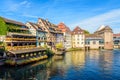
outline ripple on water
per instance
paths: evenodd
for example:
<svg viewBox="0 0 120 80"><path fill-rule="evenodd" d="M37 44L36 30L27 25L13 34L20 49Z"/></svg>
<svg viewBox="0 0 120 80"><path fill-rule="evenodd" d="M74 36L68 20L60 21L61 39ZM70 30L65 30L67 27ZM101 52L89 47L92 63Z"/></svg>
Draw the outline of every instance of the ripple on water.
<svg viewBox="0 0 120 80"><path fill-rule="evenodd" d="M18 68L16 66L15 70L14 68L0 68L0 79L6 80L4 79L10 80L8 79L17 80L25 80L29 78L33 78L33 75L35 79L42 80L120 80L120 50L114 50L112 51L101 51L103 52L97 51L93 51L87 52L79 51L69 52L64 55L66 56L64 56L59 59L55 60L55 58L52 58L48 60L42 64L39 64L39 63L35 65L34 64L28 65L24 67ZM39 67L42 66L44 67Z"/></svg>

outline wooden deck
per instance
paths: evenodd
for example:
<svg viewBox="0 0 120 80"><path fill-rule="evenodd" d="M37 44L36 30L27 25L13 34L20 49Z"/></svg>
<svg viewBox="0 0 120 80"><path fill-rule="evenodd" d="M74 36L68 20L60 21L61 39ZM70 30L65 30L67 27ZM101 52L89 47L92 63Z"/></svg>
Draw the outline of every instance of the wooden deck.
<svg viewBox="0 0 120 80"><path fill-rule="evenodd" d="M38 47L30 49L18 50L10 50L7 52L8 58L6 62L6 64L14 66L15 65L23 65L34 62L41 60L47 59L48 57L47 52L46 54L46 49Z"/></svg>

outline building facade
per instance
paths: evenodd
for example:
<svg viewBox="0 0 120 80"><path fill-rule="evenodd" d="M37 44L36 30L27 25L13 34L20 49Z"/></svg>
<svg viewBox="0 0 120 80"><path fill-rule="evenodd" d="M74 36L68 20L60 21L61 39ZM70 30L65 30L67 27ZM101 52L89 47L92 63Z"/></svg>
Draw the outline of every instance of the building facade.
<svg viewBox="0 0 120 80"><path fill-rule="evenodd" d="M2 19L5 25L4 27L8 28L7 29L3 31L6 31L6 34L5 34L3 39L5 40L2 40L4 44L6 50L18 50L28 48L32 48L36 47L36 36L30 34L29 30L26 26L26 25L20 22L16 21L1 17L1 21Z"/></svg>
<svg viewBox="0 0 120 80"><path fill-rule="evenodd" d="M93 34L103 37L104 41L104 49L113 49L113 33L112 29L108 26L102 26Z"/></svg>
<svg viewBox="0 0 120 80"><path fill-rule="evenodd" d="M92 34L88 35L86 35L85 40L85 50L96 49L104 49L104 41L103 37Z"/></svg>
<svg viewBox="0 0 120 80"><path fill-rule="evenodd" d="M59 22L58 27L63 33L64 37L63 41L64 39L64 46L67 50L68 49L72 48L72 42L71 29L70 31L69 27L67 27L64 23L60 23Z"/></svg>
<svg viewBox="0 0 120 80"><path fill-rule="evenodd" d="M58 27L58 26L52 23L51 23L47 20L46 20L39 18L37 24L44 28L45 30L46 28L47 34L46 33L47 40L47 44L51 49L55 49L55 44L57 43L61 43L62 42L63 44L63 34L59 28Z"/></svg>
<svg viewBox="0 0 120 80"><path fill-rule="evenodd" d="M3 65L5 63L11 65L18 65L25 64L36 61L48 58L48 55L46 53L46 49L45 49L40 46L36 46L37 42L39 43L38 39L37 39L38 37L30 32L28 27L24 24L20 22L5 18L1 17L0 18L0 28L1 26L0 33L0 58L1 56L3 60L5 55L5 59L7 58L6 62L3 62L2 60ZM1 55L2 53L2 57Z"/></svg>
<svg viewBox="0 0 120 80"><path fill-rule="evenodd" d="M116 34L113 34L114 47L115 48L120 48L120 33Z"/></svg>
<svg viewBox="0 0 120 80"><path fill-rule="evenodd" d="M7 50L17 50L30 48L39 47L44 47L45 45L49 46L49 48L53 49L57 48L54 46L58 43L62 43L66 49L73 48L81 48L83 49L87 47L87 48L94 49L112 49L118 47L119 49L120 41L120 36L119 34L115 34L113 35L112 29L108 26L104 26L99 27L97 31L90 35L85 35L85 30L81 29L79 26L75 27L75 29L71 32L69 28L63 23L58 24L58 26L52 23L47 20L46 20L39 18L37 22L38 23L28 22L27 21L26 25L20 22L12 20L6 18L0 17L0 22L2 26L0 30L0 46L4 42Z"/></svg>
<svg viewBox="0 0 120 80"><path fill-rule="evenodd" d="M84 30L77 26L72 32L72 47L75 48L83 48L84 50L85 42L85 37Z"/></svg>
<svg viewBox="0 0 120 80"><path fill-rule="evenodd" d="M38 47L42 46L40 47L44 47L46 44L47 39L46 35L47 33L45 29L46 28L44 28L39 25L35 23L29 22L27 22L26 25L31 33L32 34L36 36L36 46Z"/></svg>

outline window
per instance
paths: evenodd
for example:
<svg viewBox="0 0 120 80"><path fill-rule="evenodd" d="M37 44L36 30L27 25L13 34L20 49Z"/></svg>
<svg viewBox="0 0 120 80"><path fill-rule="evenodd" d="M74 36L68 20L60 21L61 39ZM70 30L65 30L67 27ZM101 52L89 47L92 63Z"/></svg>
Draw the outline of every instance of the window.
<svg viewBox="0 0 120 80"><path fill-rule="evenodd" d="M103 44L104 42L105 41L101 40L100 39L99 44Z"/></svg>
<svg viewBox="0 0 120 80"><path fill-rule="evenodd" d="M96 44L96 41L93 41L93 44Z"/></svg>
<svg viewBox="0 0 120 80"><path fill-rule="evenodd" d="M79 44L79 42L76 43Z"/></svg>
<svg viewBox="0 0 120 80"><path fill-rule="evenodd" d="M85 44L90 44L89 40L88 42L85 42Z"/></svg>
<svg viewBox="0 0 120 80"><path fill-rule="evenodd" d="M87 43L90 44L90 42Z"/></svg>

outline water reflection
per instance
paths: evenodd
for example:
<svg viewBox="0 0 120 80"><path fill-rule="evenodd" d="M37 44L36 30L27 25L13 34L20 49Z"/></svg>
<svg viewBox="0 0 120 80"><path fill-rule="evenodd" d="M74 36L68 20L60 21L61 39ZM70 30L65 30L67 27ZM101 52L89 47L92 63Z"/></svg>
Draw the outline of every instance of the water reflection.
<svg viewBox="0 0 120 80"><path fill-rule="evenodd" d="M49 76L48 77L47 67L50 66L51 63L49 62L51 61L45 60L41 62L40 62L30 65L17 67L7 68L9 67L4 68L0 68L1 69L2 69L3 70L4 69L4 71L2 76L0 78L4 80L47 80ZM0 73L1 73L1 71L0 69Z"/></svg>
<svg viewBox="0 0 120 80"><path fill-rule="evenodd" d="M85 52L81 51L74 51L73 53L72 51L71 57L72 55L71 59L72 63L75 67L82 67L80 68L84 67L85 61Z"/></svg>
<svg viewBox="0 0 120 80"><path fill-rule="evenodd" d="M0 67L0 79L5 80L119 80L120 78L120 50L108 51L100 51L94 50L92 51L85 52L83 51L79 51L67 52L65 56L54 56L53 58L46 60L42 61L32 64L25 66L18 67L12 68L4 67Z"/></svg>

